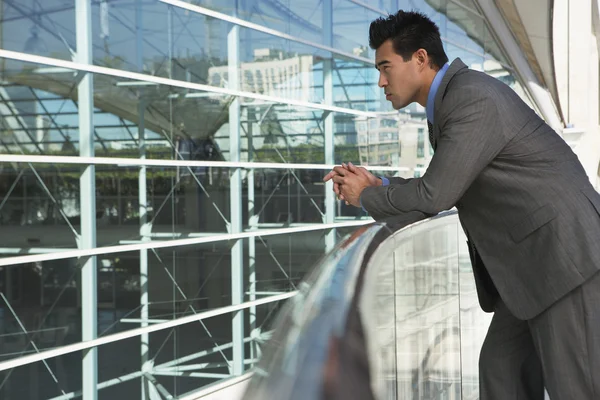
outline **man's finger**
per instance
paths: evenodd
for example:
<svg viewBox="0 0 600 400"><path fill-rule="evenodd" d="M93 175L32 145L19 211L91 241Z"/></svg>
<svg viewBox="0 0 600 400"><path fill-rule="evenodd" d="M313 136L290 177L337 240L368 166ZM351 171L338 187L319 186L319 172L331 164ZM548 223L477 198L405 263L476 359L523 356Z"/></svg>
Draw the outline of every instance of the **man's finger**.
<svg viewBox="0 0 600 400"><path fill-rule="evenodd" d="M333 170L334 172L341 176L344 176L348 174L348 170L345 168L341 166L335 166Z"/></svg>
<svg viewBox="0 0 600 400"><path fill-rule="evenodd" d="M345 182L345 178L342 176L338 175L334 175L332 179L335 185L336 184L343 184Z"/></svg>
<svg viewBox="0 0 600 400"><path fill-rule="evenodd" d="M332 171L328 173L323 179L324 182L326 182L330 180L335 174L335 173L336 172Z"/></svg>
<svg viewBox="0 0 600 400"><path fill-rule="evenodd" d="M335 194L339 197L340 193L340 185L338 183L334 183L333 190Z"/></svg>
<svg viewBox="0 0 600 400"><path fill-rule="evenodd" d="M349 162L347 166L348 171L352 172L353 173L359 173L359 168L358 168L350 162Z"/></svg>
<svg viewBox="0 0 600 400"><path fill-rule="evenodd" d="M369 170L368 172L364 167L358 167L351 163L348 164L349 168L349 172L350 171L358 175L367 176L367 178L370 174Z"/></svg>

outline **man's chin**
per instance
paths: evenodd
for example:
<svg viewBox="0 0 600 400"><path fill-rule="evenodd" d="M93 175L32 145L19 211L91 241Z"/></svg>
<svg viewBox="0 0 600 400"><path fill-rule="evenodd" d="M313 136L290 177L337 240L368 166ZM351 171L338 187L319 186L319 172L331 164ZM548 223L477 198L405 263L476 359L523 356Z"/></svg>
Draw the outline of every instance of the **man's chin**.
<svg viewBox="0 0 600 400"><path fill-rule="evenodd" d="M399 110L408 106L411 103L405 104L397 102L391 101L392 106L395 110Z"/></svg>

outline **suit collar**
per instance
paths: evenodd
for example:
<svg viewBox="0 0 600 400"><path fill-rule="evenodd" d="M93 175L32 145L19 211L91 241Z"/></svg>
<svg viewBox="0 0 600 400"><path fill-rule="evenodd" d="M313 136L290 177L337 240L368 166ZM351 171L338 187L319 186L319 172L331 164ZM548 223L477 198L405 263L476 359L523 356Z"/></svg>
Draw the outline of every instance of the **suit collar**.
<svg viewBox="0 0 600 400"><path fill-rule="evenodd" d="M434 78L430 87L427 99L426 106L426 112L427 120L432 123L434 122L434 104L436 95L441 82L445 74L449 67L449 63L445 63L441 69L437 72Z"/></svg>
<svg viewBox="0 0 600 400"><path fill-rule="evenodd" d="M468 67L464 64L460 58L457 58L451 63L442 80L437 91L434 102L434 123L439 120L438 114L441 106L442 100L446 91L446 89L451 79L460 71Z"/></svg>

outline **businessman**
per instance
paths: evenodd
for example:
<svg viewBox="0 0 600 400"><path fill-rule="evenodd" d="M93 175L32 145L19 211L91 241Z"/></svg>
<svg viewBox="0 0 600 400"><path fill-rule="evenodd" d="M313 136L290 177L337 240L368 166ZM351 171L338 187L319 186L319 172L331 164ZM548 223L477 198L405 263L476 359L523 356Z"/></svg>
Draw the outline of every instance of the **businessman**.
<svg viewBox="0 0 600 400"><path fill-rule="evenodd" d="M376 50L376 67L379 72L379 85L396 110L416 102L426 108L430 141L435 153L425 174L420 179L379 178L351 164L336 167L323 180L333 180L335 194L348 203L365 209L377 220L417 211L425 216L456 207L467 238L481 307L494 315L480 355L480 395L482 400L542 400L545 385L552 400L600 400L600 222L600 196L591 185L579 161L568 145L505 84L480 72L470 70L459 58L449 64L436 25L421 13L400 11L395 15L375 20L370 27L370 46Z"/></svg>

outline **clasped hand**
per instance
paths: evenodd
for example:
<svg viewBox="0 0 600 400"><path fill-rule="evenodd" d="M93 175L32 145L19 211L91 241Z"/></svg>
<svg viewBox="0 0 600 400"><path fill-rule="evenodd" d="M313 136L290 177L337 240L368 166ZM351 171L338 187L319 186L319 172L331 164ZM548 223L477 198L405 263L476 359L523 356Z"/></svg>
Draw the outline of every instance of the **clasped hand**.
<svg viewBox="0 0 600 400"><path fill-rule="evenodd" d="M351 163L345 164L343 162L341 166L337 166L323 178L324 183L333 179L334 186L333 190L337 197L348 204L353 206L360 207L360 195L365 188L371 186L380 186L382 183L380 179L373 175L364 168L355 166Z"/></svg>

